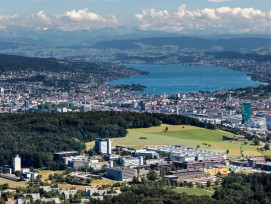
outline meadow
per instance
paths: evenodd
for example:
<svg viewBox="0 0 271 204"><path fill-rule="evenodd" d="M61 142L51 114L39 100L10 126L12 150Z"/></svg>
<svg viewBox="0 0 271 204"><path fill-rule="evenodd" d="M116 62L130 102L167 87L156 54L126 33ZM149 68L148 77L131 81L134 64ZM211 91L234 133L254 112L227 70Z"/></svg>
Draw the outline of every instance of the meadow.
<svg viewBox="0 0 271 204"><path fill-rule="evenodd" d="M189 195L203 196L204 195L211 196L215 193L212 191L210 191L195 187L194 188L190 188L180 187L182 188L178 188L174 189L175 192L180 193L187 193Z"/></svg>
<svg viewBox="0 0 271 204"><path fill-rule="evenodd" d="M148 128L130 129L128 131L128 135L125 137L112 139L112 146L120 145L132 147L138 149L149 146L168 145L184 145L190 147L198 147L201 149L214 151L221 152L226 152L228 149L229 151L228 157L240 157L240 146L241 144L244 156L260 156L261 152L257 150L260 146L251 145L251 141L244 145L244 142L226 141L222 140L223 136L234 137L235 135L229 132L218 130L211 130L192 126L184 125L172 125L162 124L161 126ZM165 131L166 127L168 128L168 131ZM266 154L270 154L268 151Z"/></svg>

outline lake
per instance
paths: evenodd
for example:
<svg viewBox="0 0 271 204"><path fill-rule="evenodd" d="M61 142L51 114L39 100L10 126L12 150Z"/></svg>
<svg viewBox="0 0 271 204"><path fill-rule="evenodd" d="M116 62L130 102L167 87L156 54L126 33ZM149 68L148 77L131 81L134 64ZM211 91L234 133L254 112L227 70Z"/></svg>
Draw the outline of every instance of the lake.
<svg viewBox="0 0 271 204"><path fill-rule="evenodd" d="M252 81L245 72L235 71L222 67L200 66L192 66L170 65L125 65L128 67L132 67L141 70L150 72L148 75L137 75L126 78L124 78L117 80L111 81L108 83L112 85L123 84L141 84L147 87L144 91L137 93L146 94L174 94L182 92L185 93L189 92L208 91L213 91L221 89L237 88L254 87L260 85L260 83L256 81Z"/></svg>

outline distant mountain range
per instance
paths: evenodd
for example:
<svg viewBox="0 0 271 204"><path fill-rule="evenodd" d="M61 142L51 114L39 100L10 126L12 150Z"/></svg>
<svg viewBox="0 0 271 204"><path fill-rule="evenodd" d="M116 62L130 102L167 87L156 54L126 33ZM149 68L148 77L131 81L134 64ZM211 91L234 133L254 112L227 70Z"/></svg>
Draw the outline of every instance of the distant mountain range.
<svg viewBox="0 0 271 204"><path fill-rule="evenodd" d="M45 29L37 29L35 30L28 28L17 27L15 26L0 30L0 41L17 44L21 44L43 46L65 47L70 46L91 46L97 48L135 49L140 48L139 43L146 45L155 46L159 47L169 45L176 45L183 48L209 49L214 46L220 46L226 50L238 50L239 48L252 49L266 45L270 45L271 36L267 35L232 35L228 34L222 35L201 35L200 33L196 34L183 34L171 32L146 30L142 30L137 28L124 26L116 27L107 27L84 30L68 31L53 27Z"/></svg>
<svg viewBox="0 0 271 204"><path fill-rule="evenodd" d="M150 46L159 48L167 46L178 46L179 49L189 49L210 50L233 51L250 51L255 49L271 47L271 38L262 38L250 37L238 38L216 39L210 39L191 37L156 37L152 38L145 38L126 40L118 40L95 43L92 47L98 49L108 49L110 48L123 50L134 49L139 49L143 46Z"/></svg>

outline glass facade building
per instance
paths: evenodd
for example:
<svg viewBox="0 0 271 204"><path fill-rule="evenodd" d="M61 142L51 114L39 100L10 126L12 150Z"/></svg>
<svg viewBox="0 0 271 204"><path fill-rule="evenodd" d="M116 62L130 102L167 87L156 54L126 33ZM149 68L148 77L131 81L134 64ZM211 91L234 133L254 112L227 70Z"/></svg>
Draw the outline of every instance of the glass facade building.
<svg viewBox="0 0 271 204"><path fill-rule="evenodd" d="M248 124L251 118L252 111L251 108L251 103L249 102L244 102L242 105L242 124Z"/></svg>

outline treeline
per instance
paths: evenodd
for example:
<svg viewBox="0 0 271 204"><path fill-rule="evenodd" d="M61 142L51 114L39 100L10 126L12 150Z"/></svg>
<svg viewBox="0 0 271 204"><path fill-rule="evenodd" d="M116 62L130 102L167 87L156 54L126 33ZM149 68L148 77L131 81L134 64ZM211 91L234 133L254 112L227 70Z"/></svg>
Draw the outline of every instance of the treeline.
<svg viewBox="0 0 271 204"><path fill-rule="evenodd" d="M224 203L271 203L271 175L265 173L259 174L261 173L247 174L249 175L232 173L223 179L222 186L215 191L213 198L220 201L224 201Z"/></svg>
<svg viewBox="0 0 271 204"><path fill-rule="evenodd" d="M123 112L89 112L85 113L55 113L41 114L37 113L17 114L0 114L0 166L12 163L12 159L16 154L20 154L22 158L22 162L23 166L41 167L47 167L52 169L65 168L60 164L53 162L53 153L58 151L73 150L81 151L85 149L85 142L94 140L99 137L104 138L122 137L126 136L128 128L145 128L154 126L158 126L162 123L175 125L182 124L214 129L214 125L207 123L200 122L199 120L183 116L145 113Z"/></svg>

